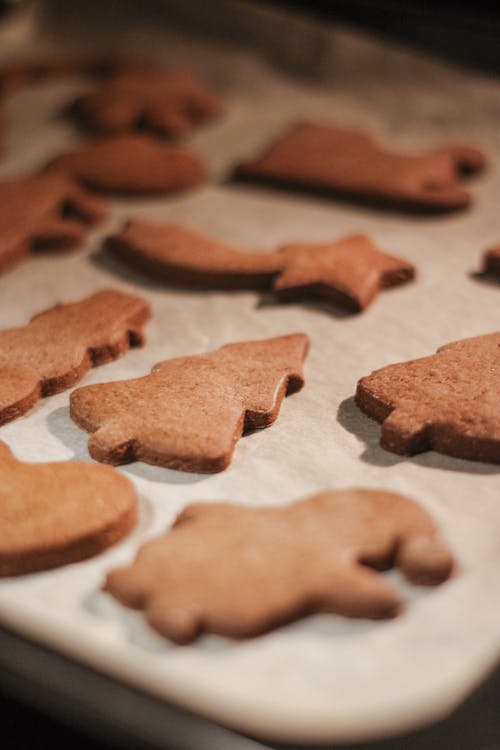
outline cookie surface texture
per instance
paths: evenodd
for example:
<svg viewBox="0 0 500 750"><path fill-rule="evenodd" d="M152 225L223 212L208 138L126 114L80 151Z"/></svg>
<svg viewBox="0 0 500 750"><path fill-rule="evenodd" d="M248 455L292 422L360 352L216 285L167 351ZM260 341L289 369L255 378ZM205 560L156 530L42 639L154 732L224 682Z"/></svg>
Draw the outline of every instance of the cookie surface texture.
<svg viewBox="0 0 500 750"><path fill-rule="evenodd" d="M144 610L149 624L163 635L180 644L189 643L204 631L237 638L254 636L308 614L319 612L336 613L350 617L385 618L397 615L403 607L399 594L374 568L383 569L396 564L413 583L431 585L444 581L452 573L453 561L450 551L438 537L436 527L427 513L414 502L400 495L379 490L350 489L323 492L282 507L251 507L226 503L198 503L187 506L180 514L169 532L144 544L132 565L109 572L104 588L127 607Z"/></svg>
<svg viewBox="0 0 500 750"><path fill-rule="evenodd" d="M151 132L157 135L172 137L182 136L198 125L217 116L222 111L222 102L218 95L188 71L152 69L121 71L78 98L71 109L78 121L88 128L102 134L116 134L136 132Z"/></svg>
<svg viewBox="0 0 500 750"><path fill-rule="evenodd" d="M397 153L382 147L369 135L333 126L303 123L293 127L268 148L260 158L239 164L234 172L236 177L336 195L343 198L401 208L440 211L464 208L471 202L471 195L461 185L461 176L483 170L486 161L484 156L477 148L464 144L455 144L420 153Z"/></svg>
<svg viewBox="0 0 500 750"><path fill-rule="evenodd" d="M53 159L46 168L47 173L60 172L67 174L90 189L112 193L139 194L176 192L198 185L204 180L206 170L201 158L189 150L166 145L146 136L140 135L124 135L98 140L76 148Z"/></svg>
<svg viewBox="0 0 500 750"><path fill-rule="evenodd" d="M229 344L211 353L177 358L161 362L145 377L78 388L70 396L70 415L78 425L92 434L89 444L89 453L98 461L117 464L138 460L176 470L205 473L220 472L229 465L236 444L244 430L267 427L275 421L284 397L301 389L304 383L302 365L308 350L309 340L305 334L292 334L270 339Z"/></svg>
<svg viewBox="0 0 500 750"><path fill-rule="evenodd" d="M107 215L108 209L107 202L103 199L90 194L67 176L59 174L46 174L30 178L0 181L0 274L32 252L44 250L55 251L73 248L83 242L88 227L100 221Z"/></svg>
<svg viewBox="0 0 500 750"><path fill-rule="evenodd" d="M69 388L79 381L90 367L106 363L126 352L130 346L143 345L143 326L150 316L150 308L146 301L137 296L114 290L104 290L78 302L57 305L37 315L25 326L0 331L0 425L20 416L29 410L41 396L47 396Z"/></svg>
<svg viewBox="0 0 500 750"><path fill-rule="evenodd" d="M118 234L107 238L105 245L107 250L140 270L172 283L198 286L206 288L272 290L281 301L304 298L322 298L356 311L364 309L372 302L379 290L411 280L415 274L415 268L406 261L378 250L368 237L358 235L327 243L306 243L286 245L273 252L253 252L225 244L180 225L157 225L139 219L129 221Z"/></svg>
<svg viewBox="0 0 500 750"><path fill-rule="evenodd" d="M387 366L359 380L356 393L356 403L361 410L382 424L381 445L388 450L403 455L410 455L430 450L461 458L500 464L500 332L446 344L432 356Z"/></svg>
<svg viewBox="0 0 500 750"><path fill-rule="evenodd" d="M132 484L126 477L109 467L98 466L83 462L27 463L16 460L7 445L0 441L0 510L2 521L0 525L0 576L13 576L53 568L93 557L117 542L131 531L137 521L137 494Z"/></svg>

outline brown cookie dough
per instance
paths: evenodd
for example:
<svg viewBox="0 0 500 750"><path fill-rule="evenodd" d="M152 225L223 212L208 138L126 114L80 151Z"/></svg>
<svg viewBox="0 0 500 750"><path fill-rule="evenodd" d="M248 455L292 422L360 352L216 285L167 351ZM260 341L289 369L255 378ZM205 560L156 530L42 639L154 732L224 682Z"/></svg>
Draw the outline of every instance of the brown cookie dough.
<svg viewBox="0 0 500 750"><path fill-rule="evenodd" d="M361 235L350 236L330 243L306 243L285 245L273 252L258 252L245 250L225 244L185 227L173 224L161 226L139 219L127 222L119 233L106 239L105 249L155 278L163 278L170 283L200 286L204 288L272 290L282 302L298 298L322 298L356 311L363 310L369 305L380 290L411 280L415 274L415 268L406 261L378 250L369 238Z"/></svg>
<svg viewBox="0 0 500 750"><path fill-rule="evenodd" d="M411 455L432 449L451 456L500 464L500 332L449 343L440 348L436 354L423 358L384 367L361 379L358 383L355 399L359 408L371 417L382 423L381 445L392 452L404 455Z"/></svg>
<svg viewBox="0 0 500 750"><path fill-rule="evenodd" d="M0 577L20 575L78 562L97 555L126 536L135 525L137 518L137 494L132 484L126 477L109 467L97 466L82 462L24 463L15 459L7 445L0 441L0 473L2 477L0 539Z"/></svg>
<svg viewBox="0 0 500 750"><path fill-rule="evenodd" d="M66 175L58 174L46 174L35 177L0 181L0 274L32 252L40 250L58 251L72 248L80 244L85 237L87 227L101 221L107 214L107 202L89 193Z"/></svg>
<svg viewBox="0 0 500 750"><path fill-rule="evenodd" d="M141 346L144 340L143 328L151 313L148 303L140 297L115 290L104 290L75 303L57 305L38 314L25 326L0 331L0 425L24 414L43 396L51 395L71 387L82 378L89 368L111 361L126 352L130 346Z"/></svg>
<svg viewBox="0 0 500 750"><path fill-rule="evenodd" d="M397 615L403 606L399 593L375 570L398 566L412 583L430 585L445 581L452 572L453 560L450 551L439 538L434 523L423 509L404 496L380 490L351 489L323 492L283 507L252 507L223 503L198 503L187 506L179 515L169 533L144 543L132 565L109 572L104 588L127 607L144 610L149 624L161 634L180 644L189 643L206 631L234 638L251 637L314 612L335 613L350 617L385 618Z"/></svg>
<svg viewBox="0 0 500 750"><path fill-rule="evenodd" d="M348 199L400 208L442 211L465 208L471 202L471 196L461 185L461 176L479 172L485 165L485 157L477 148L464 144L455 144L421 153L398 153L379 146L372 137L362 133L336 127L305 122L292 127L264 152L260 158L240 163L234 172L237 178L321 192Z"/></svg>
<svg viewBox="0 0 500 750"><path fill-rule="evenodd" d="M105 134L118 134L147 131L157 135L177 137L185 134L196 126L217 116L222 111L222 102L219 96L190 72L179 70L167 71L151 67L151 69L120 71L75 100L71 110L78 122L98 133Z"/></svg>
<svg viewBox="0 0 500 750"><path fill-rule="evenodd" d="M205 166L201 158L188 150L165 145L149 137L140 135L124 135L99 140L76 148L53 159L47 167L47 173L60 172L65 173L82 183L90 189L119 194L147 194L176 192L198 185L204 180L206 173Z"/></svg>
<svg viewBox="0 0 500 750"><path fill-rule="evenodd" d="M76 389L70 397L70 415L78 425L92 434L89 444L89 453L98 461L117 464L138 460L181 471L212 473L224 470L230 463L234 449L244 430L267 427L275 421L284 397L301 389L304 383L302 365L308 350L309 340L305 334L293 334L264 340L229 344L211 353L182 357L161 362L154 367L150 375L130 380L99 384Z"/></svg>

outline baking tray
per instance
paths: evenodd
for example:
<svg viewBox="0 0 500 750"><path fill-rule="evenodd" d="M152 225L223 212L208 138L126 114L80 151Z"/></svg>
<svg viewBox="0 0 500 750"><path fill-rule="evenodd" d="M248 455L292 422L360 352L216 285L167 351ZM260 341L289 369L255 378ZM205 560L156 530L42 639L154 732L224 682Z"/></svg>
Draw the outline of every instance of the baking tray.
<svg viewBox="0 0 500 750"><path fill-rule="evenodd" d="M120 37L113 48L190 66L221 87L228 100L227 116L194 134L191 144L208 159L214 181L176 198L114 201L111 220L91 235L84 253L34 258L0 279L0 326L15 326L57 301L76 299L108 285L138 291L150 300L154 313L145 348L89 373L85 384L143 375L160 359L211 350L227 342L305 330L313 343L305 368L307 383L303 391L285 401L276 425L240 440L230 469L212 477L184 474L136 463L121 468L142 494L140 525L126 541L97 558L80 564L0 583L0 624L124 683L227 725L261 737L305 743L361 740L387 736L435 721L455 708L494 667L500 654L500 548L499 467L440 456L431 452L408 460L385 452L378 445L380 427L358 412L352 401L357 378L384 364L429 354L444 342L497 330L500 322L499 288L475 277L480 251L500 237L498 213L500 138L497 129L500 83L343 30L333 32L308 25L299 39L310 49L309 29L322 44L317 85L277 70L251 50L135 26L133 35ZM386 487L412 496L432 513L459 559L460 571L454 580L432 591L409 586L394 572L387 574L409 602L405 613L395 621L373 623L323 615L310 617L257 639L238 643L208 635L191 647L175 647L147 629L140 614L123 609L98 589L106 571L131 559L140 542L166 529L182 507L192 500L222 499L257 504L283 503L326 487L354 486ZM352 317L319 305L276 305L254 293L205 293L171 289L144 279L107 258L100 250L101 239L131 215L163 221L176 220L230 242L266 249L291 240L325 241L352 232L369 232L381 247L414 261L420 273L416 283L383 293L368 312ZM476 205L470 212L444 217L409 217L227 182L231 163L255 152L289 122L305 116L361 126L397 147L415 148L466 136L491 154L490 170L471 185ZM85 83L72 79L44 84L16 94L9 105L10 138L1 173L28 172L79 137L56 113ZM42 402L25 417L2 427L0 433L21 460L89 460L86 435L70 422L67 391ZM2 52L56 48L29 26L10 32Z"/></svg>

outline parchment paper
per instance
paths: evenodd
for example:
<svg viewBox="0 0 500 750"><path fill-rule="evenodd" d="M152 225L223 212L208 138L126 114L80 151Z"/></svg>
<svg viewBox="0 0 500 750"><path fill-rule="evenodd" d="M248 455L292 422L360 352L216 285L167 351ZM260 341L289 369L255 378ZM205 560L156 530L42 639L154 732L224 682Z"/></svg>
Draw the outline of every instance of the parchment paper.
<svg viewBox="0 0 500 750"><path fill-rule="evenodd" d="M145 347L88 374L84 384L141 376L162 359L211 350L228 342L305 330L313 341L303 391L285 400L276 425L240 440L229 470L211 477L185 474L136 463L121 468L142 494L140 527L124 543L88 562L0 583L0 621L135 685L253 733L304 742L372 738L431 721L454 707L496 663L500 652L500 467L426 453L407 460L379 448L380 427L359 412L352 400L358 378L385 364L430 354L442 343L497 330L500 322L500 287L474 278L481 250L500 239L498 196L500 192L500 81L458 70L341 30L331 34L330 82L321 89L278 73L252 53L158 33L137 32L127 43L131 52L145 50L156 58L190 64L223 89L229 103L226 117L194 134L191 144L208 159L214 181L181 197L114 201L111 220L92 234L83 253L36 257L0 278L0 327L24 324L31 315L59 301L78 299L108 285L135 290L150 299L154 313ZM240 643L207 636L191 647L177 648L149 631L138 614L123 609L98 590L106 570L131 559L140 542L165 530L188 501L223 499L255 505L287 502L318 490L352 485L387 488L410 495L430 511L459 559L461 570L454 580L432 591L409 586L395 573L387 574L409 602L405 614L391 622L350 621L336 616L314 616L256 639ZM368 232L382 248L415 262L419 273L417 282L383 293L363 315L346 315L326 307L300 304L281 306L254 293L193 293L150 282L107 259L100 250L101 239L130 215L184 223L226 241L264 250L292 240L326 241L353 232ZM471 139L490 154L489 172L471 183L475 204L471 211L446 217L422 218L380 212L283 192L225 184L223 179L231 163L254 153L287 122L305 117L360 125L396 147L432 146L453 137ZM15 95L6 110L11 126L1 175L28 172L79 137L56 113L86 82L77 78L32 87ZM1 428L0 437L25 461L88 460L87 435L68 418L68 391L40 402L28 415ZM8 36L3 51L30 49L40 43L26 31Z"/></svg>

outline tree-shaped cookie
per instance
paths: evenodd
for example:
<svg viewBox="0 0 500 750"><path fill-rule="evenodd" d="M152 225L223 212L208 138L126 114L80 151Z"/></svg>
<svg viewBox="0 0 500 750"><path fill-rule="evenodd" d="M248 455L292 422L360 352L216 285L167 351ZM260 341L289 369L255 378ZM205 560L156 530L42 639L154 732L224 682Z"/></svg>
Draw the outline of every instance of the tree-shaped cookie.
<svg viewBox="0 0 500 750"><path fill-rule="evenodd" d="M434 355L411 361L387 366L359 380L356 393L356 404L368 415L382 423L381 445L388 450L405 455L411 455L431 449L449 455L473 460L500 463L500 332L447 344Z"/></svg>
<svg viewBox="0 0 500 750"><path fill-rule="evenodd" d="M119 134L140 131L147 131L166 136L177 136L184 135L198 124L211 119L222 111L222 101L216 93L189 72L177 70L168 71L145 67L141 69L120 71L78 98L70 109L80 123L101 134Z"/></svg>
<svg viewBox="0 0 500 750"><path fill-rule="evenodd" d="M205 177L205 167L201 158L187 149L165 145L152 138L141 135L123 135L97 140L77 147L54 158L46 167L46 173L63 173L80 182L89 189L119 194L168 193L182 190L198 185Z"/></svg>
<svg viewBox="0 0 500 750"><path fill-rule="evenodd" d="M236 444L244 430L266 427L276 420L284 396L300 390L304 382L302 367L308 348L308 337L304 334L293 334L270 339L230 344L208 354L182 357L161 362L154 367L150 375L132 380L106 383L79 388L71 394L70 413L75 422L84 429L93 434L89 442L89 453L97 460L114 464L129 462L135 459L177 470L207 473L222 471L229 465Z"/></svg>
<svg viewBox="0 0 500 750"><path fill-rule="evenodd" d="M97 466L82 462L24 463L15 459L7 445L0 441L0 576L13 576L56 567L86 559L99 553L126 536L136 523L137 513L137 497L135 489L128 479L110 467Z"/></svg>
<svg viewBox="0 0 500 750"><path fill-rule="evenodd" d="M453 565L451 553L437 535L437 529L427 513L414 502L400 495L378 490L353 489L324 492L283 507L249 507L226 503L196 503L185 508L177 518L170 532L144 544L132 565L108 573L105 589L126 606L145 611L149 625L178 644L189 643L205 631L238 638L253 636L308 614L319 612L336 613L350 617L383 618L398 615L403 605L398 593L375 569L384 569L396 564L413 583L429 585L441 583L450 575Z"/></svg>
<svg viewBox="0 0 500 750"><path fill-rule="evenodd" d="M366 308L381 289L400 284L414 278L414 267L408 262L379 250L368 237L357 235L322 244L306 243L285 245L272 252L254 252L225 244L180 225L158 225L139 219L128 221L119 233L106 239L106 249L131 264L157 278L161 277L170 282L211 288L234 289L270 289L282 301L298 298L322 298L356 311Z"/></svg>
<svg viewBox="0 0 500 750"><path fill-rule="evenodd" d="M35 177L0 181L0 273L23 258L31 252L39 250L61 250L77 246L84 239L88 226L97 223L107 215L107 202L90 194L67 176L59 174L45 174Z"/></svg>
<svg viewBox="0 0 500 750"><path fill-rule="evenodd" d="M73 386L90 367L109 362L127 351L130 345L139 347L144 341L143 328L150 315L149 304L140 297L115 290L104 290L75 303L57 305L36 315L27 325L0 331L0 425L23 414L31 408L41 396L47 396Z"/></svg>
<svg viewBox="0 0 500 750"><path fill-rule="evenodd" d="M381 146L369 135L337 127L306 122L294 126L269 147L260 158L239 164L234 174L239 178L328 193L347 199L406 208L415 208L439 211L463 208L470 203L470 195L461 185L461 177L465 174L478 172L484 167L485 157L477 148L463 144L455 144L420 153L397 153Z"/></svg>

